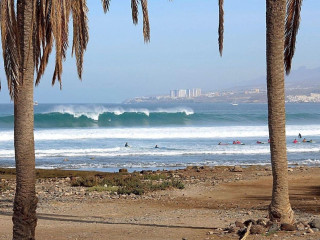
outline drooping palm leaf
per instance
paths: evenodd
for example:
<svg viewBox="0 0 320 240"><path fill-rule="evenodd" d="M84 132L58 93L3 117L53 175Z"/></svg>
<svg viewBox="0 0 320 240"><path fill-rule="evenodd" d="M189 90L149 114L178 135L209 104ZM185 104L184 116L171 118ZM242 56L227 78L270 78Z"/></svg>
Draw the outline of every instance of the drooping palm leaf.
<svg viewBox="0 0 320 240"><path fill-rule="evenodd" d="M101 0L103 7L103 9L105 13L109 11L110 4L110 0Z"/></svg>
<svg viewBox="0 0 320 240"><path fill-rule="evenodd" d="M45 0L41 0L39 5L38 6L38 15L39 13L38 21L35 23L39 26L39 30L38 36L39 34L39 40L41 44L40 46L34 46L36 47L40 47L40 50L36 57L39 59L35 62L35 67L37 71L36 84L37 85L39 84L40 80L43 75L48 63L49 57L52 51L54 39L53 40L52 27L51 16L52 2L50 1ZM37 45L37 43L34 44Z"/></svg>
<svg viewBox="0 0 320 240"><path fill-rule="evenodd" d="M141 0L142 9L143 15L143 29L144 41L146 42L150 42L150 28L149 21L147 0Z"/></svg>
<svg viewBox="0 0 320 240"><path fill-rule="evenodd" d="M287 76L290 73L292 62L293 57L295 52L296 38L298 33L300 22L300 15L302 3L303 0L288 0L287 3L287 12L285 30L285 36L284 57L284 62Z"/></svg>
<svg viewBox="0 0 320 240"><path fill-rule="evenodd" d="M62 81L61 83L62 67L62 61L64 61L66 57L66 53L68 45L68 27L70 7L70 0L52 0L51 14L52 30L53 35L55 40L56 60L54 73L52 81L52 86L57 78L59 82L61 88ZM76 4L74 3L79 1L78 0L72 2L72 6Z"/></svg>
<svg viewBox="0 0 320 240"><path fill-rule="evenodd" d="M222 56L223 50L224 31L224 0L218 0L219 2L219 26L218 30L219 36L218 40L219 44L219 48L220 56Z"/></svg>
<svg viewBox="0 0 320 240"><path fill-rule="evenodd" d="M138 22L138 7L139 1L137 0L131 0L132 17L133 23L136 25Z"/></svg>
<svg viewBox="0 0 320 240"><path fill-rule="evenodd" d="M87 15L88 9L86 5L86 1L84 0L73 0L72 7L71 6L73 21L73 39L72 54L75 54L76 58L78 73L79 79L80 77L81 80L82 76L83 56L89 39L88 28L88 22Z"/></svg>
<svg viewBox="0 0 320 240"><path fill-rule="evenodd" d="M7 79L9 92L12 99L14 97L14 93L18 90L17 86L23 83L19 81L23 80L19 77L20 59L20 54L19 43L19 38L18 29L15 11L14 0L1 0L1 35L3 54L4 62L4 66Z"/></svg>

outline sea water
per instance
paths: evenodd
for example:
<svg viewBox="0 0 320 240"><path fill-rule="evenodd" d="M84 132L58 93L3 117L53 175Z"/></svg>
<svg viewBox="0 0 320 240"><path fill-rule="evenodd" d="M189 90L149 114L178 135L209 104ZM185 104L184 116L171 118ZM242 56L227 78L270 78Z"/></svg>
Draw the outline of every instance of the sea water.
<svg viewBox="0 0 320 240"><path fill-rule="evenodd" d="M205 103L186 103L168 104L159 103L155 104L41 104L34 106L35 116L35 133L36 167L50 169L70 169L108 171L116 171L120 168L127 168L131 171L145 169L173 169L194 165L201 166L270 164L270 151L268 142L267 111L267 104L240 104L236 106L229 104ZM286 104L287 120L287 148L289 164L320 165L320 104L316 103ZM13 126L13 104L2 104L0 108L0 167L14 167ZM299 133L308 140L312 139L314 143L302 143L302 139L298 139ZM241 141L244 145L232 145L235 140ZM298 144L292 143L295 138L299 140ZM258 140L266 144L257 144ZM125 147L126 141L130 147ZM219 142L227 145L218 145Z"/></svg>

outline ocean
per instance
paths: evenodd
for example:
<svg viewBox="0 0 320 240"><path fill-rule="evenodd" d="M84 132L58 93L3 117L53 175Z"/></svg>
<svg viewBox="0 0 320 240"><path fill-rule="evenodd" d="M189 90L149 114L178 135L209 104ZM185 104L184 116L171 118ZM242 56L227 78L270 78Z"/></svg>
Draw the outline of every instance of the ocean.
<svg viewBox="0 0 320 240"><path fill-rule="evenodd" d="M166 104L41 104L34 106L35 114L35 133L36 167L44 169L69 169L106 171L111 172L116 171L120 168L126 168L130 171L146 169L173 169L196 165L197 166L207 165L211 166L224 165L261 165L270 164L267 121L267 104L240 104L236 106L229 104L205 103L186 103ZM315 103L286 104L287 114L287 147L289 164L304 164L312 166L320 166L320 103ZM0 167L14 167L13 128L13 104L1 104L0 109ZM304 143L298 137L299 133L308 140L313 139L313 143ZM235 145L231 143L237 139L245 145ZM292 142L296 137L299 142L297 145ZM257 144L258 140L265 144ZM124 147L126 142L130 147ZM224 145L217 145L220 141Z"/></svg>

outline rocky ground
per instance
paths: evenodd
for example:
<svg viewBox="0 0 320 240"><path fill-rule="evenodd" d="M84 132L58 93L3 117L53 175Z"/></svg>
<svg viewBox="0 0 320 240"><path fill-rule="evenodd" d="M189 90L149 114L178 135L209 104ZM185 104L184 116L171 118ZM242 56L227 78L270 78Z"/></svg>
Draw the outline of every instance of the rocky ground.
<svg viewBox="0 0 320 240"><path fill-rule="evenodd" d="M316 167L297 166L288 169L290 181L290 199L297 221L296 225L279 225L268 222L267 215L267 208L271 198L271 189L272 185L271 170L270 166L253 166L244 168L240 167L194 167L173 171L163 171L154 174L165 174L184 183L185 189L170 189L138 195L133 194L127 195L106 191L98 192L91 188L71 186L72 178L66 177L37 179L37 193L39 198L38 213L37 239L181 239L238 239L249 230L252 234L245 239L320 239L320 168ZM0 175L2 190L0 194L0 239L11 239L12 224L11 220L15 181L13 175Z"/></svg>

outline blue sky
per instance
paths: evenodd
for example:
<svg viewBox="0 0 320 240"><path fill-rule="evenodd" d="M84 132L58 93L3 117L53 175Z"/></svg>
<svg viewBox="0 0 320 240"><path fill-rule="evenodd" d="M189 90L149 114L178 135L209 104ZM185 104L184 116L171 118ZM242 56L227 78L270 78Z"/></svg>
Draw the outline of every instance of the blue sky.
<svg viewBox="0 0 320 240"><path fill-rule="evenodd" d="M139 25L133 26L131 18L130 0L111 0L110 12L103 14L100 0L88 0L90 36L89 44L85 54L83 80L79 82L76 71L75 59L71 57L71 48L64 64L63 81L63 90L59 91L59 85L51 86L51 80L53 71L54 53L50 58L50 64L40 84L35 90L35 100L41 103L102 103L121 102L128 98L168 93L170 89L199 87L205 90L215 90L235 86L242 82L265 76L265 1L261 0L233 1L225 0L225 43L223 58L219 56L217 41L218 15L218 0L175 0L171 3L167 0L148 0L151 31L151 40L150 44L144 44L142 32L142 14L139 15ZM302 12L302 20L299 33L296 53L293 63L293 70L303 66L310 68L320 67L320 50L319 46L320 36L320 0L305 0ZM9 103L10 99L6 87L6 81L3 68L3 63L1 60L0 73L2 88L0 95L0 103ZM73 44L70 38L70 46Z"/></svg>

